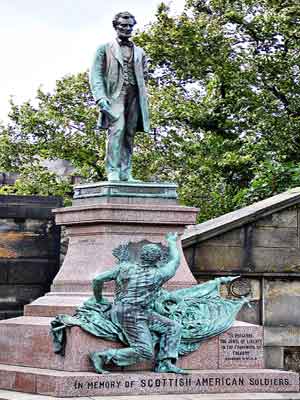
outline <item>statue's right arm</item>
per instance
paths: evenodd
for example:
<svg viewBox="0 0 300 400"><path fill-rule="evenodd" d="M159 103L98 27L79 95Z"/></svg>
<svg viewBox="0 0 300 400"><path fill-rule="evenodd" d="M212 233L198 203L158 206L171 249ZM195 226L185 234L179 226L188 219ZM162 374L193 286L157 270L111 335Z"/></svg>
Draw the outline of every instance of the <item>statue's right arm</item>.
<svg viewBox="0 0 300 400"><path fill-rule="evenodd" d="M165 265L160 268L160 271L163 277L163 281L165 282L174 276L180 264L180 255L177 243L178 237L177 233L169 233L166 235L166 239L168 243L169 257L168 261Z"/></svg>
<svg viewBox="0 0 300 400"><path fill-rule="evenodd" d="M107 100L107 97L105 83L105 78L104 76L106 68L106 46L102 45L97 49L92 65L90 73L90 85L92 93L97 104L99 103L99 101L104 99Z"/></svg>
<svg viewBox="0 0 300 400"><path fill-rule="evenodd" d="M93 278L92 284L94 296L97 302L101 302L102 298L102 295L103 283L108 281L115 280L119 269L115 268L104 272L103 273L98 275L94 280Z"/></svg>

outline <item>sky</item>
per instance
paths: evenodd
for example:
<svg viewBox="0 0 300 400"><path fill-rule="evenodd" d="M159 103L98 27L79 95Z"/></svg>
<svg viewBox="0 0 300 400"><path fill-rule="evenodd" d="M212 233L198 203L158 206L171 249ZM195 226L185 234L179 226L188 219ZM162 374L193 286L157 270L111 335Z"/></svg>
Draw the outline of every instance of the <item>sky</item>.
<svg viewBox="0 0 300 400"><path fill-rule="evenodd" d="M0 121L6 122L9 109L9 98L13 95L14 102L18 104L34 98L39 85L45 90L50 90L54 88L56 80L67 74L71 74L87 70L92 62L93 55L98 45L112 39L115 35L111 22L114 15L121 11L128 11L135 15L139 30L153 19L158 5L162 0L36 0L0 0L0 50L1 54L0 69ZM173 12L177 13L183 10L184 0L166 0L165 3L169 4Z"/></svg>

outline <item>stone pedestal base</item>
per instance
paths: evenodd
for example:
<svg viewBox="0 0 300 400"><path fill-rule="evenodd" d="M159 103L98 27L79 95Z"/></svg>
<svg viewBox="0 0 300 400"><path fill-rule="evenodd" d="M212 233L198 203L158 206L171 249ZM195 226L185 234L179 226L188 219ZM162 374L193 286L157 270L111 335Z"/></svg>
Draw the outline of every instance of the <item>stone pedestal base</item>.
<svg viewBox="0 0 300 400"><path fill-rule="evenodd" d="M32 393L62 397L92 396L152 394L224 393L269 392L283 393L299 391L299 378L297 373L284 371L270 370L221 370L215 371L211 370L193 371L187 375L167 374L144 372L127 374L119 373L100 375L93 373L67 372L45 369L0 365L0 379L2 388Z"/></svg>
<svg viewBox="0 0 300 400"><path fill-rule="evenodd" d="M0 322L0 364L4 364L69 371L93 371L88 355L89 351L101 351L108 348L121 348L122 344L103 340L93 336L78 327L73 327L67 330L67 336L65 356L58 355L53 352L52 339L50 335L50 326L51 318L41 317L21 317ZM225 333L203 342L198 350L180 358L177 365L187 370L246 368L264 368L262 327L242 322L236 321L232 327ZM124 368L124 372L132 370L146 370L151 371L153 363L150 361ZM118 367L113 367L112 372L118 371Z"/></svg>
<svg viewBox="0 0 300 400"><path fill-rule="evenodd" d="M109 395L144 394L270 392L295 392L299 390L297 373L283 371L265 370L263 358L263 327L237 322L226 333L204 342L197 351L179 359L178 366L188 370L188 375L160 374L151 372L152 362L135 365L120 372L116 367L108 375L99 375L92 372L88 352L122 345L95 338L77 327L68 330L65 358L53 353L50 325L51 318L60 313L71 314L91 293L91 280L99 273L116 265L111 250L129 241L133 259L138 259L141 247L148 242L163 243L165 234L170 231L182 233L186 225L195 224L197 209L176 205L176 185L114 183L107 182L98 184L80 186L75 190L74 206L56 210L56 224L66 226L70 241L64 263L53 283L51 292L26 307L24 317L0 322L0 389L63 397ZM188 267L181 248L181 264L175 277L166 286L171 289L191 286L196 282ZM111 296L114 287L108 286L105 294Z"/></svg>
<svg viewBox="0 0 300 400"><path fill-rule="evenodd" d="M66 312L65 304L69 304L68 312L75 309L86 298L91 295L91 280L100 273L113 267L117 260L112 254L113 250L122 244L130 243L132 255L132 262L138 260L140 249L146 243L150 242L166 244L164 240L165 234L171 231L181 235L187 225L195 224L198 209L177 205L176 185L172 184L105 182L75 187L74 206L55 210L56 224L66 226L69 242L68 250L63 264L53 283L50 294L33 302L25 308L25 315L48 316ZM197 283L186 262L179 238L178 243L181 254L181 263L175 277L165 284L167 288L174 289L190 286ZM114 287L111 282L104 286L104 294L109 297L113 297Z"/></svg>

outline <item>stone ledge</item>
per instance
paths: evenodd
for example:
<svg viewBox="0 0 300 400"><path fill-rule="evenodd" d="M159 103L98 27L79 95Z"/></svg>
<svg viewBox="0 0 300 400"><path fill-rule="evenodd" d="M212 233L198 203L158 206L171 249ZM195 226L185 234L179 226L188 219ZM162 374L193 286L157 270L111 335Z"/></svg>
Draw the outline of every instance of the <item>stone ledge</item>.
<svg viewBox="0 0 300 400"><path fill-rule="evenodd" d="M163 374L146 372L134 373L116 373L101 375L93 373L87 373L57 371L44 369L12 366L1 364L0 369L0 388L47 395L64 397L108 395L153 394L223 393L271 392L299 392L299 377L297 373L284 371L270 370L255 370L251 369L241 370L237 369L231 370L212 370L192 371L187 375Z"/></svg>
<svg viewBox="0 0 300 400"><path fill-rule="evenodd" d="M144 224L171 225L182 226L194 224L199 209L194 207L188 207L176 205L148 204L150 205L134 204L97 204L93 205L89 205L66 207L59 209L54 209L57 225L70 225L86 223L92 223L90 224L101 223L136 224L142 223Z"/></svg>
<svg viewBox="0 0 300 400"><path fill-rule="evenodd" d="M251 223L256 221L271 214L292 206L300 202L300 187L297 187L255 203L249 206L228 213L216 218L204 222L186 230L182 239L184 248L211 238L243 225L247 223Z"/></svg>
<svg viewBox="0 0 300 400"><path fill-rule="evenodd" d="M176 194L177 185L173 183L138 182L95 182L97 183L86 184L75 186L74 189L73 205L93 204L124 203L144 203L149 204L163 201L166 204L177 204L177 192Z"/></svg>
<svg viewBox="0 0 300 400"><path fill-rule="evenodd" d="M231 393L229 396L227 393L209 394L183 394L143 395L135 396L137 395L122 396L121 400L300 400L300 393L293 393ZM16 391L0 390L0 400L61 400L61 398L50 396L17 392ZM90 396L88 397L73 397L72 400L120 400L120 396Z"/></svg>

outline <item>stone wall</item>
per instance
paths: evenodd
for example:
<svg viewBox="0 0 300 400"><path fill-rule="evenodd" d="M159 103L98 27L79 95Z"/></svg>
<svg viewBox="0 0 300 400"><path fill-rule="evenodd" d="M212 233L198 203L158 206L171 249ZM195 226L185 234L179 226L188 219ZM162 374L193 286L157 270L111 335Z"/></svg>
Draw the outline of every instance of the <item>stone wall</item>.
<svg viewBox="0 0 300 400"><path fill-rule="evenodd" d="M190 267L198 281L210 279L217 276L236 275L242 275L241 279L228 289L227 295L233 297L234 293L250 294L252 308L244 307L237 318L243 321L263 325L265 329L265 342L267 358L267 366L272 367L300 370L299 362L300 346L300 206L300 197L294 205L285 207L273 212L268 211L268 215L264 215L263 209L259 210L260 215L250 214L242 222L238 223L238 211L233 213L227 218L232 226L240 225L230 230L230 225L224 230L221 223L213 234L200 224L193 233L198 238L192 241L192 232L187 241L183 240L184 251ZM224 224L227 219L223 216ZM210 226L214 225L212 219ZM244 214L242 209L239 214ZM216 225L221 221L216 220Z"/></svg>
<svg viewBox="0 0 300 400"><path fill-rule="evenodd" d="M22 314L24 305L49 291L50 285L59 268L59 255L60 229L55 226L51 210L62 205L60 198L54 197L22 196L0 196L0 319L10 318Z"/></svg>

